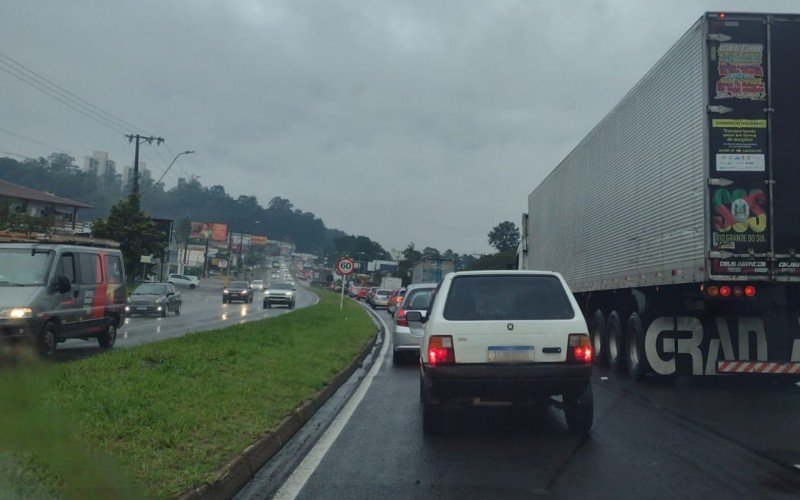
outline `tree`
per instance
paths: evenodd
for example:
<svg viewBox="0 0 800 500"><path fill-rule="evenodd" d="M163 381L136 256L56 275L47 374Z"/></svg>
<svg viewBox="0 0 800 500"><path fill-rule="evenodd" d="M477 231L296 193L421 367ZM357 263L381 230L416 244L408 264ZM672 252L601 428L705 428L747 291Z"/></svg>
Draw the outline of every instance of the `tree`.
<svg viewBox="0 0 800 500"><path fill-rule="evenodd" d="M519 244L520 238L519 230L517 228L515 224L509 221L504 221L494 227L488 235L489 243L501 253L508 254L515 253Z"/></svg>
<svg viewBox="0 0 800 500"><path fill-rule="evenodd" d="M429 247L425 247L422 252L423 256L429 259L440 259L441 255L437 248Z"/></svg>
<svg viewBox="0 0 800 500"><path fill-rule="evenodd" d="M112 206L107 217L94 220L92 227L92 234L96 237L109 239L119 242L123 255L127 276L133 276L142 255L162 255L165 248L161 233L156 230L156 226L148 215L140 209L138 196L132 195L119 201Z"/></svg>

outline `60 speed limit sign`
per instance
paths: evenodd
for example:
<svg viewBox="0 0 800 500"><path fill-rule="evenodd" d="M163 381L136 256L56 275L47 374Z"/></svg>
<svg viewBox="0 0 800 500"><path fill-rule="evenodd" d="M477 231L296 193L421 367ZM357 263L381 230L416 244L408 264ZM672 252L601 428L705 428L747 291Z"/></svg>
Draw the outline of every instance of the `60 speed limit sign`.
<svg viewBox="0 0 800 500"><path fill-rule="evenodd" d="M340 274L344 275L348 275L352 273L355 269L355 265L354 261L348 258L344 258L338 262L337 266L337 270Z"/></svg>

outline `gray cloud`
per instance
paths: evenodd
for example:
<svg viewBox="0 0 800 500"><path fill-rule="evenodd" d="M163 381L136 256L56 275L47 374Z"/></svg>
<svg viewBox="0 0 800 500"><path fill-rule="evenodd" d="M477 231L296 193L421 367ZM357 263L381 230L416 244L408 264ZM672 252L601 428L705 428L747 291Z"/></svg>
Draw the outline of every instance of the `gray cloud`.
<svg viewBox="0 0 800 500"><path fill-rule="evenodd" d="M263 203L277 195L289 198L299 207L323 218L329 226L370 236L389 248L401 248L408 242L470 252L487 250L486 233L500 220L518 221L529 193L705 10L712 10L719 2L565 1L254 1L114 2L73 0L9 2L0 7L0 42L4 52L102 108L167 139L172 152L195 148L199 154L181 160L166 179L170 186L184 172L199 174L204 185L223 184L230 193L254 195ZM0 108L6 129L61 147L80 157L104 149L121 165L132 162L133 150L118 132L108 130L0 72ZM730 10L791 11L792 1L726 1ZM0 147L31 156L47 155L47 148L0 133ZM159 153L147 149L145 160L159 173L172 156L163 146Z"/></svg>

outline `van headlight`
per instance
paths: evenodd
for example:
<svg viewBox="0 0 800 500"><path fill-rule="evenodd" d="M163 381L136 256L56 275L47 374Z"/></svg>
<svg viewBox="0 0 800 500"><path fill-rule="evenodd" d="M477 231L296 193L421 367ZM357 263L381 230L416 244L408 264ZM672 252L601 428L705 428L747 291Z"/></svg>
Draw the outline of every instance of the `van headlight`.
<svg viewBox="0 0 800 500"><path fill-rule="evenodd" d="M13 308L8 308L0 310L0 318L23 319L32 317L32 309L27 307L17 307Z"/></svg>

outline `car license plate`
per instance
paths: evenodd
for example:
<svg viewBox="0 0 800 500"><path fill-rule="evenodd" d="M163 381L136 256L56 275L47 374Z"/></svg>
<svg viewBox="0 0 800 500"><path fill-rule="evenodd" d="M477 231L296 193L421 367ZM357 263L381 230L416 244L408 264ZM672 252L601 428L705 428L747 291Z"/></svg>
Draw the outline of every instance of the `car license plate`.
<svg viewBox="0 0 800 500"><path fill-rule="evenodd" d="M534 346L489 346L488 351L488 362L528 362L534 360Z"/></svg>
<svg viewBox="0 0 800 500"><path fill-rule="evenodd" d="M146 311L147 309L148 308L144 306L143 306L136 307L136 310L139 311Z"/></svg>

